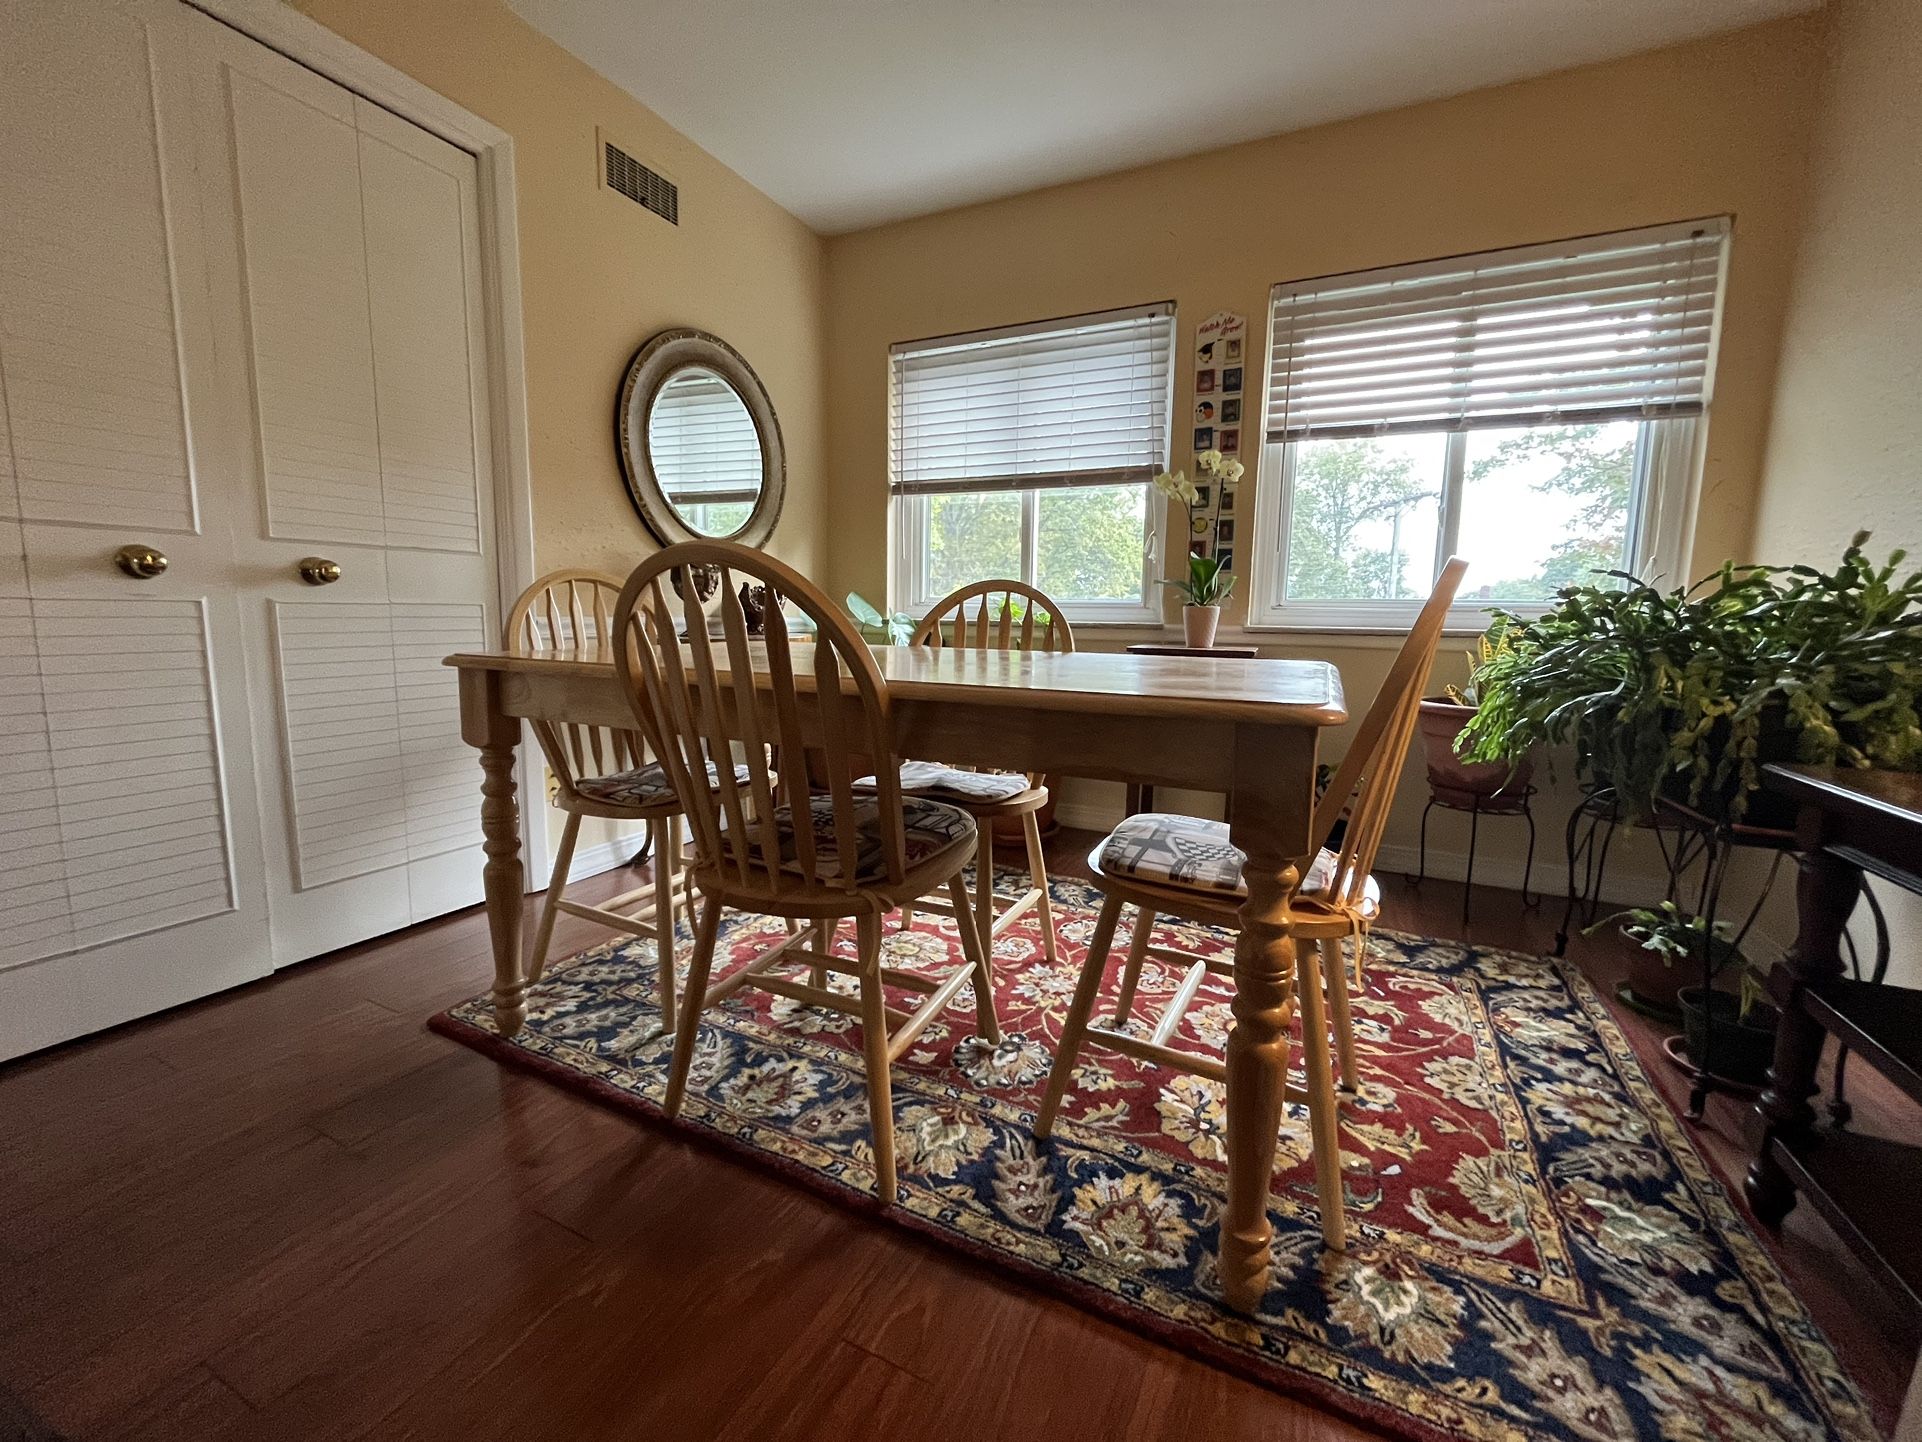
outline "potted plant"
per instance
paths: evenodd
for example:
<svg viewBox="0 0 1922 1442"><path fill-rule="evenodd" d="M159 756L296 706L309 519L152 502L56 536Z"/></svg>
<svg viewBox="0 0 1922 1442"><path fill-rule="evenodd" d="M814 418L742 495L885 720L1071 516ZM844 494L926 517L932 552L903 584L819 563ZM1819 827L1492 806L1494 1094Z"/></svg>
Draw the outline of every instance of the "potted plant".
<svg viewBox="0 0 1922 1442"><path fill-rule="evenodd" d="M1644 1009L1682 1017L1684 1050L1691 1063L1700 1069L1706 1060L1717 1076L1748 1087L1764 1084L1772 1059L1779 1012L1768 1001L1758 972L1741 957L1727 922L1718 922L1711 937L1704 917L1684 914L1674 901L1665 901L1657 908L1632 908L1606 918L1587 929L1590 934L1607 925L1618 924L1622 935L1638 944L1623 985L1626 999ZM1687 967L1699 967L1704 946L1710 949L1712 975L1719 976L1732 964L1742 967L1739 993L1680 984ZM1715 1032L1712 1049L1706 1040L1711 1026Z"/></svg>
<svg viewBox="0 0 1922 1442"><path fill-rule="evenodd" d="M1153 483L1166 496L1181 503L1186 512L1190 546L1186 579L1164 579L1160 583L1181 592L1185 599L1183 616L1185 644L1198 649L1213 646L1222 604L1232 592L1238 577L1226 570L1218 548L1224 497L1238 485L1245 467L1238 461L1212 449L1196 454L1197 474L1212 485L1208 504L1203 506L1199 484L1188 481L1183 471L1157 475Z"/></svg>
<svg viewBox="0 0 1922 1442"><path fill-rule="evenodd" d="M850 591L845 602L848 612L861 627L868 639L881 641L890 645L910 645L916 624L914 618L900 611L884 613L858 593Z"/></svg>
<svg viewBox="0 0 1922 1442"><path fill-rule="evenodd" d="M1479 708L1479 688L1473 676L1510 642L1501 633L1479 639L1477 650L1468 654L1472 677L1464 686L1447 685L1444 695L1424 698L1420 703L1418 722L1431 789L1449 803L1470 807L1493 798L1525 796L1536 764L1530 752L1512 760L1468 761L1459 753L1460 735Z"/></svg>
<svg viewBox="0 0 1922 1442"><path fill-rule="evenodd" d="M1758 810L1761 767L1771 761L1922 770L1922 571L1897 581L1902 551L1878 568L1864 556L1865 531L1855 537L1836 569L1727 565L1695 586L1664 592L1617 571L1596 584L1565 587L1546 614L1526 618L1498 612L1496 648L1474 673L1480 704L1462 731L1463 756L1476 762L1517 758L1538 745L1572 744L1583 776L1613 790L1625 817L1645 819L1664 794L1723 820L1782 825L1787 817Z"/></svg>

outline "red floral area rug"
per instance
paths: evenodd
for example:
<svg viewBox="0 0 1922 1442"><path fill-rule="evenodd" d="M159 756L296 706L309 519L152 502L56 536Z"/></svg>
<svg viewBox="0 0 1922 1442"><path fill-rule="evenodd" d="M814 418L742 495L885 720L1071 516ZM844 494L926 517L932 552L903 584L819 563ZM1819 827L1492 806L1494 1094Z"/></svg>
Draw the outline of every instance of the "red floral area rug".
<svg viewBox="0 0 1922 1442"><path fill-rule="evenodd" d="M1354 1004L1363 1086L1343 1107L1340 1137L1352 1242L1343 1256L1321 1248L1306 1116L1290 1109L1272 1187L1275 1280L1257 1317L1223 1306L1213 1265L1224 1190L1223 1101L1216 1084L1090 1048L1084 1052L1053 1140L1039 1143L1031 1131L1099 898L1080 882L1055 883L1061 961L1047 967L1030 920L1004 934L995 957L1000 1044L982 1044L966 989L893 1070L901 1201L880 1215L1065 1294L1133 1328L1397 1435L1420 1438L1763 1439L1875 1437L1870 1411L1764 1248L1651 1084L1595 993L1577 972L1549 960L1386 933L1372 938L1366 988ZM748 990L704 1015L682 1127L865 1209L875 1209L859 1027L853 1019ZM651 943L613 943L556 965L530 996L528 1025L511 1041L498 1037L484 996L433 1019L445 1034L633 1112L658 1118L670 1047L657 1033ZM960 959L952 922L920 913L913 930L886 938L895 965L944 969ZM1179 1045L1218 1055L1230 1024L1227 990L1211 981L1190 1012ZM715 974L782 934L781 922L729 914ZM1159 939L1192 951L1231 950L1232 937L1213 929L1162 923ZM1176 989L1178 974L1150 962L1135 1013L1145 1019ZM1111 1009L1128 925L1125 916L1102 1005Z"/></svg>

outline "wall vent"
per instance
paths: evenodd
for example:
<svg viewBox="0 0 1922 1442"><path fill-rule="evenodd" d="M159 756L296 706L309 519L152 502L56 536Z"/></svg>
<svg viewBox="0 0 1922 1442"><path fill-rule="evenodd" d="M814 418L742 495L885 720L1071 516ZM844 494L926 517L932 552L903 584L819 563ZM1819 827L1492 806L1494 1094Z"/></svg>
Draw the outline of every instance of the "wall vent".
<svg viewBox="0 0 1922 1442"><path fill-rule="evenodd" d="M611 142L603 140L603 174L605 185L672 223L678 225L678 186L640 162Z"/></svg>

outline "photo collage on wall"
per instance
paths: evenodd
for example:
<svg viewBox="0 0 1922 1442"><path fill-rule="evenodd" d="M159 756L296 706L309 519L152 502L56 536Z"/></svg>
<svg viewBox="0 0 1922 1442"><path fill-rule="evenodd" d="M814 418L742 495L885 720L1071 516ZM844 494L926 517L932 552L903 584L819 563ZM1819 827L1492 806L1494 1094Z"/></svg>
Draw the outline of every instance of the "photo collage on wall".
<svg viewBox="0 0 1922 1442"><path fill-rule="evenodd" d="M1192 449L1196 454L1213 448L1227 458L1238 458L1241 447L1246 326L1243 315L1219 311L1199 324L1195 338ZM1232 569L1235 532L1235 491L1226 489L1218 499L1221 518L1219 550L1224 569ZM1194 515L1197 530L1205 530L1207 517L1212 516L1216 499L1196 474L1202 497ZM1198 554L1206 554L1209 543L1205 535L1191 538L1191 548Z"/></svg>

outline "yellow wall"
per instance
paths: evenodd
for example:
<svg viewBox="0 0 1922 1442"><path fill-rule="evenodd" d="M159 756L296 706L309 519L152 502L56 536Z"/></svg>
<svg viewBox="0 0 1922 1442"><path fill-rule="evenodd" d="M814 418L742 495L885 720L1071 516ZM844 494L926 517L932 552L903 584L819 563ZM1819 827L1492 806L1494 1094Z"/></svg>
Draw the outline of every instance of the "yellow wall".
<svg viewBox="0 0 1922 1442"><path fill-rule="evenodd" d="M1759 561L1832 564L1857 528L1872 529L1875 554L1906 547L1911 567L1922 563L1922 244L1922 8L1912 0L1830 0L1828 60L1811 154L1808 220L1793 277L1753 549ZM1895 980L1918 986L1914 939L1922 936L1922 902L1885 890L1897 939ZM1779 941L1793 929L1789 897L1773 896L1768 928Z"/></svg>
<svg viewBox="0 0 1922 1442"><path fill-rule="evenodd" d="M624 92L532 29L496 0L298 0L298 7L344 37L509 133L515 139L536 549L540 568L593 564L623 575L653 544L625 498L612 438L614 399L626 363L640 343L664 327L691 324L732 343L758 372L777 407L787 451L790 489L771 550L811 573L826 562L822 358L823 246L807 227ZM680 186L680 224L676 228L598 183L596 128Z"/></svg>
<svg viewBox="0 0 1922 1442"><path fill-rule="evenodd" d="M1819 17L1779 22L1688 45L1247 144L830 239L826 258L832 590L882 595L887 547L886 363L892 341L1164 299L1178 302L1182 357L1197 323L1218 309L1241 311L1262 336L1270 286L1277 281L1719 213L1736 217L1725 318L1694 559L1697 572L1747 550L1788 277L1799 220L1809 104L1819 49ZM1264 646L1264 654L1321 656L1338 662L1356 709L1375 694L1392 653L1373 643L1303 637ZM1413 846L1413 816L1427 790L1411 775L1391 843ZM1070 787L1070 815L1118 809L1119 794ZM1520 835L1495 825L1490 855L1520 857ZM1191 367L1178 366L1175 417L1191 414ZM1460 849L1466 830L1437 820L1436 841ZM1557 826L1566 802L1545 798L1541 814ZM1178 425L1176 464L1190 465Z"/></svg>

